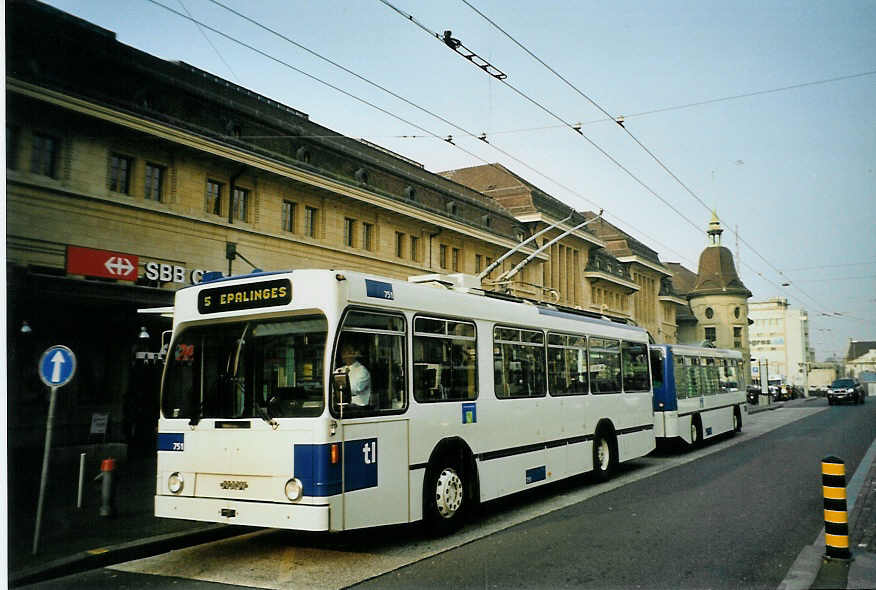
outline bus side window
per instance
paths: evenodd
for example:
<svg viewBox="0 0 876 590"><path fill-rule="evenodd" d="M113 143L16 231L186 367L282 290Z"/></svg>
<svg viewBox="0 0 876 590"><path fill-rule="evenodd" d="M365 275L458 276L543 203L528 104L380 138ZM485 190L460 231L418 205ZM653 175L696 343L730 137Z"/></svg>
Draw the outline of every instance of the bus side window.
<svg viewBox="0 0 876 590"><path fill-rule="evenodd" d="M494 330L494 386L496 396L500 398L541 397L546 395L546 377L544 333L540 331L496 326Z"/></svg>
<svg viewBox="0 0 876 590"><path fill-rule="evenodd" d="M477 398L476 332L474 323L421 316L414 318L413 346L414 398L420 402L430 402L472 400Z"/></svg>

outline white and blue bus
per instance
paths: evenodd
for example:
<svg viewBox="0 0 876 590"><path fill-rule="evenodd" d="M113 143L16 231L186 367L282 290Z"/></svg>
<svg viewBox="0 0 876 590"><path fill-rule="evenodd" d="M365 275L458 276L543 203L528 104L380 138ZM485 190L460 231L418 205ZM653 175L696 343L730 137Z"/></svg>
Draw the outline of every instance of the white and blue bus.
<svg viewBox="0 0 876 590"><path fill-rule="evenodd" d="M687 345L669 344L665 345L651 345L651 365L653 382L655 421L655 435L659 441L681 440L695 446L704 440L724 433L742 431L742 415L747 412L742 355L740 351Z"/></svg>
<svg viewBox="0 0 876 590"><path fill-rule="evenodd" d="M173 336L162 381L155 506L156 516L257 526L320 531L336 531L424 520L439 533L457 527L476 503L486 501L593 470L598 480L607 478L617 463L646 455L655 447L647 333L640 328L458 286L472 278L461 275L415 277L406 282L347 271L296 270L227 278L178 290L173 313Z"/></svg>

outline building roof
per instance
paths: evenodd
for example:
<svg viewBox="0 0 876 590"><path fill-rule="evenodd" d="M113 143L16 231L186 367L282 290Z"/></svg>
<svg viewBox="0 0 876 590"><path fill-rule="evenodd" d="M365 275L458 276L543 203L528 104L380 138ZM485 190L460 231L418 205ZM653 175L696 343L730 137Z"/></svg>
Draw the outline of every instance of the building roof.
<svg viewBox="0 0 876 590"><path fill-rule="evenodd" d="M697 280L697 274L683 266L682 264L674 262L668 262L663 264L673 273L671 279L673 289L680 295L685 296L693 290Z"/></svg>
<svg viewBox="0 0 876 590"><path fill-rule="evenodd" d="M693 295L730 294L739 294L751 298L752 294L743 284L736 271L731 251L725 247L712 245L704 249L700 256L697 275L697 281L689 294Z"/></svg>
<svg viewBox="0 0 876 590"><path fill-rule="evenodd" d="M6 52L8 97L11 80L16 89L29 85L75 97L79 100L200 136L225 149L240 150L257 157L379 195L504 238L515 239L520 226L512 214L493 199L423 168L420 164L375 145L348 137L316 123L305 113L185 63L165 60L119 42L114 33L35 0L21 0L7 4Z"/></svg>
<svg viewBox="0 0 876 590"><path fill-rule="evenodd" d="M866 354L871 350L876 349L876 341L859 341L851 340L849 343L849 348L846 357L847 361L851 361L860 357Z"/></svg>

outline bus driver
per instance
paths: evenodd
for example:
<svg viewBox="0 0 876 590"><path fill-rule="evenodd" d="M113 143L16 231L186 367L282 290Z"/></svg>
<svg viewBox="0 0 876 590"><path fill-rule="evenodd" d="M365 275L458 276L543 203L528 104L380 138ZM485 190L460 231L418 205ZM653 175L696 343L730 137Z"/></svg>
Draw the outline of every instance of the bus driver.
<svg viewBox="0 0 876 590"><path fill-rule="evenodd" d="M359 362L360 354L353 345L348 343L342 347L341 358L348 373L350 385L351 399L351 404L355 406L368 406L370 401L371 393L371 380L370 373L366 367Z"/></svg>

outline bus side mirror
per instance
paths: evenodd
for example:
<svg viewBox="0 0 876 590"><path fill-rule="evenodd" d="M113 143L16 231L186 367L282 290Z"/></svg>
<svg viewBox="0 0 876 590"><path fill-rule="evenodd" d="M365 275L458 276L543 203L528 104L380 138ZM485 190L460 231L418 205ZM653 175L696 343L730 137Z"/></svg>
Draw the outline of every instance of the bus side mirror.
<svg viewBox="0 0 876 590"><path fill-rule="evenodd" d="M347 367L343 367L333 370L332 381L333 400L336 405L346 404L350 403L351 395L349 372Z"/></svg>

